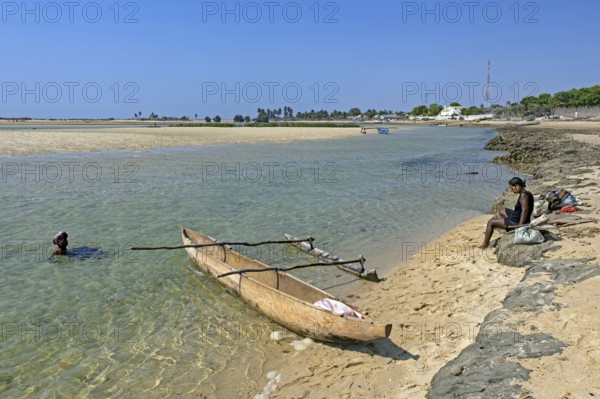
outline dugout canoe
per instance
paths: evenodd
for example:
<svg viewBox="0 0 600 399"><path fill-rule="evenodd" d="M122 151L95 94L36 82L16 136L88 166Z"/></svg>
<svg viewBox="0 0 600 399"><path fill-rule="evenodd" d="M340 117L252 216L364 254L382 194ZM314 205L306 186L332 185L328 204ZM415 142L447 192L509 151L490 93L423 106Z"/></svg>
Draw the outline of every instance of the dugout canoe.
<svg viewBox="0 0 600 399"><path fill-rule="evenodd" d="M235 251L228 246L221 245L196 248L190 247L185 248L189 256L201 270L217 279L221 284L237 293L242 299L273 321L300 335L321 341L332 342L365 342L388 337L391 331L392 325L379 323L366 317L362 318L336 315L313 304L317 301L327 299L339 300L330 294L291 275L280 271L253 272L234 274L219 278L221 274L244 269L266 269L267 265L255 259L251 259ZM182 226L182 237L184 245L212 244L217 242L215 239Z"/></svg>

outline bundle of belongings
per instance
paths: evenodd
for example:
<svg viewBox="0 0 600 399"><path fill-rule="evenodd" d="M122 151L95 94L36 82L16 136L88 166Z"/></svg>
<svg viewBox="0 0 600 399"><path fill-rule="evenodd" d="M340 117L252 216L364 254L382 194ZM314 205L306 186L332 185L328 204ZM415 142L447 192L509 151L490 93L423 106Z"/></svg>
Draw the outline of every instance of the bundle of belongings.
<svg viewBox="0 0 600 399"><path fill-rule="evenodd" d="M549 215L543 215L539 217L531 220L527 226L520 227L515 230L515 236L513 239L513 244L540 244L546 241L541 231L551 231L558 228L554 225L548 223L549 219Z"/></svg>
<svg viewBox="0 0 600 399"><path fill-rule="evenodd" d="M515 230L515 235L513 239L513 244L536 244L543 243L545 239L541 231L545 230L549 230L556 229L556 226L547 223L549 219L547 215L543 215L535 219L532 219L530 223L526 226L521 227Z"/></svg>
<svg viewBox="0 0 600 399"><path fill-rule="evenodd" d="M515 234L513 240L513 244L534 244L543 243L545 240L541 232L532 228L528 226L524 226L519 228L515 230Z"/></svg>
<svg viewBox="0 0 600 399"><path fill-rule="evenodd" d="M532 215L534 217L538 217L545 213L551 213L552 211L559 210L564 207L571 207L575 205L580 205L582 204L580 200L565 189L554 189L542 192L534 204L534 209Z"/></svg>

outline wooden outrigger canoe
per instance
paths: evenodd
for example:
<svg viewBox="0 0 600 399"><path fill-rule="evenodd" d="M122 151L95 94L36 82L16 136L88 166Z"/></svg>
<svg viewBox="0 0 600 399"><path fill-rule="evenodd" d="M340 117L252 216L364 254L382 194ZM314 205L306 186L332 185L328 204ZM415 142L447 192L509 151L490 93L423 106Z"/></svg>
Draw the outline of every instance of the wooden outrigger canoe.
<svg viewBox="0 0 600 399"><path fill-rule="evenodd" d="M266 269L267 265L255 259L251 259L225 246L186 247L187 253L200 269L214 277L226 287L234 291L244 300L273 321L300 335L327 342L365 342L388 337L391 331L392 325L379 323L369 319L337 315L313 305L317 301L324 299L337 299L328 293L300 280L289 274L279 271L254 272L229 275L219 278L223 274L244 269ZM182 238L185 246L217 243L215 239L182 226Z"/></svg>

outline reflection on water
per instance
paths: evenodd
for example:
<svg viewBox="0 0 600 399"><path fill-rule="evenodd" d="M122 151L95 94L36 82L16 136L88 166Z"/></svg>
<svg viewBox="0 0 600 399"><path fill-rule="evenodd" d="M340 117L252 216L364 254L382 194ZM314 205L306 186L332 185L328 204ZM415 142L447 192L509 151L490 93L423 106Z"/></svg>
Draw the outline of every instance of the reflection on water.
<svg viewBox="0 0 600 399"><path fill-rule="evenodd" d="M255 385L266 359L276 356L281 348L270 341L271 332L283 329L259 315L211 279L195 269L183 250L132 252L130 246L180 245L180 224L225 241L283 240L283 233L315 237L317 246L345 259L365 256L368 268L377 268L382 273L401 262L412 250L469 217L487 212L494 197L505 188L510 172L488 162L494 154L480 150L493 133L478 129L424 128L419 130L341 139L283 144L267 143L156 150L149 152L112 152L0 158L2 166L0 201L3 205L0 272L1 303L0 394L7 397L105 397L214 396L251 396L261 388ZM276 266L309 263L312 259L289 245L234 248L238 251ZM297 276L337 293L352 288L352 277L334 268L298 269ZM52 235L59 230L69 231L70 248L86 248L82 255L49 262ZM89 256L92 248L101 248L101 256Z"/></svg>

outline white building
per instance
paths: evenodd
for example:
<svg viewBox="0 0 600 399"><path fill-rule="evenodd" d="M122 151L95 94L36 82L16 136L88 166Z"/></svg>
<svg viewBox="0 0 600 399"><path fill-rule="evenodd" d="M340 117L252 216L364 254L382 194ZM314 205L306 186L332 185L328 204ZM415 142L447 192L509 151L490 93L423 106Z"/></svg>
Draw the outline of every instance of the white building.
<svg viewBox="0 0 600 399"><path fill-rule="evenodd" d="M445 107L440 113L439 116L448 118L455 117L460 117L462 114L462 108L464 107L453 106L447 106L449 107Z"/></svg>

